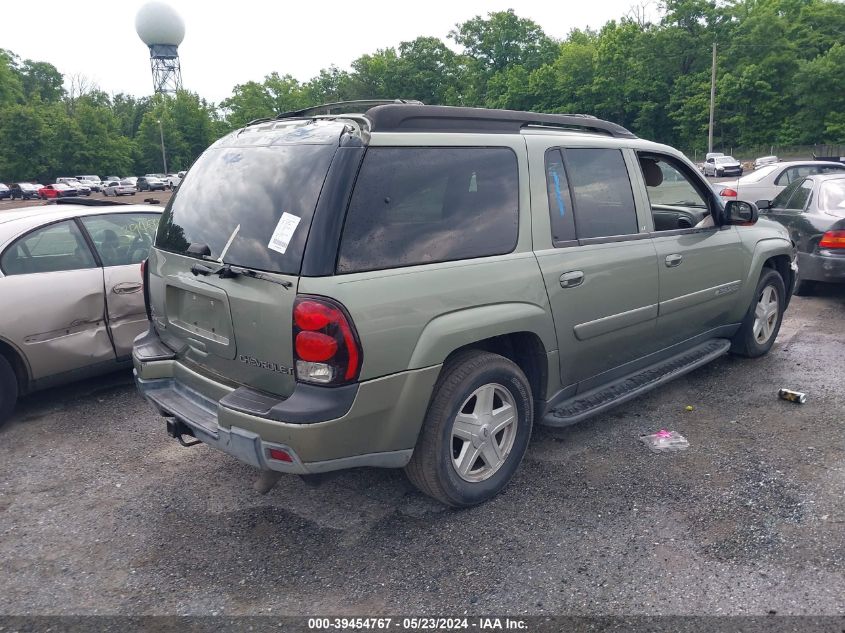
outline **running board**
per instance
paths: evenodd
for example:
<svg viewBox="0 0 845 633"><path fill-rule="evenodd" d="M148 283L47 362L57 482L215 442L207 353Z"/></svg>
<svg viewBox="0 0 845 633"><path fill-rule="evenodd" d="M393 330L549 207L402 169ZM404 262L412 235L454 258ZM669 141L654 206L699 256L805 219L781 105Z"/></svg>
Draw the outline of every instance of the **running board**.
<svg viewBox="0 0 845 633"><path fill-rule="evenodd" d="M728 352L731 342L727 339L716 338L706 342L609 384L573 397L549 409L541 421L542 425L559 427L574 424L632 399L703 365Z"/></svg>

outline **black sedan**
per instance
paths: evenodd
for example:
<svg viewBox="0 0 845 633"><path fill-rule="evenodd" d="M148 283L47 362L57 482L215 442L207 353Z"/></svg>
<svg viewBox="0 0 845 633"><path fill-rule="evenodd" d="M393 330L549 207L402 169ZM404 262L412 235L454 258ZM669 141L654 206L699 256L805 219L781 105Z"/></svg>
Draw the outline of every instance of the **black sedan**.
<svg viewBox="0 0 845 633"><path fill-rule="evenodd" d="M9 188L12 199L36 199L39 197L38 192L43 185L25 182L11 184Z"/></svg>
<svg viewBox="0 0 845 633"><path fill-rule="evenodd" d="M816 282L845 282L845 174L832 173L810 176L792 182L772 201L761 200L757 202L761 215L781 223L789 230L792 241L797 245L799 270L795 294L804 295L811 292Z"/></svg>

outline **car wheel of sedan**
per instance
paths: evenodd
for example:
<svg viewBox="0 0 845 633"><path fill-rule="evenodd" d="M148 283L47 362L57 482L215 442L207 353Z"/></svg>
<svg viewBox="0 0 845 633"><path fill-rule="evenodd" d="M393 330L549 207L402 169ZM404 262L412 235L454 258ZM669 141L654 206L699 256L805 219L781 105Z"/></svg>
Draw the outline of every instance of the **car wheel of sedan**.
<svg viewBox="0 0 845 633"><path fill-rule="evenodd" d="M445 504L455 507L467 507L484 502L496 495L507 485L523 458L530 438L533 419L533 404L531 387L522 370L513 362L499 355L470 349L456 356L444 366L435 388L413 455L405 470L412 483L423 492Z"/></svg>
<svg viewBox="0 0 845 633"><path fill-rule="evenodd" d="M771 349L778 334L780 328L785 307L785 286L782 278L778 272L769 268L764 268L756 288L752 302L739 330L733 338L731 351L736 354L752 358L764 355Z"/></svg>
<svg viewBox="0 0 845 633"><path fill-rule="evenodd" d="M0 355L0 425L2 425L9 417L15 405L18 394L18 387L17 378L13 369L10 363L4 356Z"/></svg>

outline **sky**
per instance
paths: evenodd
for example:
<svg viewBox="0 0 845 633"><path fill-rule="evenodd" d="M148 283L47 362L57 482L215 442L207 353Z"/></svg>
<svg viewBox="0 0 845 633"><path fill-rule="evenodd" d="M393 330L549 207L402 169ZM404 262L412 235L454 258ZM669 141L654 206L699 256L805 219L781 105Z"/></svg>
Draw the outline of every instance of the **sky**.
<svg viewBox="0 0 845 633"><path fill-rule="evenodd" d="M360 4L331 0L309 3L274 2L270 0L239 0L233 4L213 0L163 0L180 14L186 23L186 37L179 48L184 87L215 103L231 95L234 85L251 80L260 81L273 70L306 81L331 64L346 70L357 56L422 36L435 36L454 46L446 37L455 24L492 11L513 9L519 16L535 20L548 35L562 40L572 28L599 28L609 20L626 16L632 7L645 4L650 15L657 15L657 0L427 0L418 4L400 0L373 0ZM50 62L67 77L80 74L107 92L144 96L153 92L148 49L135 32L135 15L145 0L84 0L70 4L63 0L3 1L0 46L23 58Z"/></svg>

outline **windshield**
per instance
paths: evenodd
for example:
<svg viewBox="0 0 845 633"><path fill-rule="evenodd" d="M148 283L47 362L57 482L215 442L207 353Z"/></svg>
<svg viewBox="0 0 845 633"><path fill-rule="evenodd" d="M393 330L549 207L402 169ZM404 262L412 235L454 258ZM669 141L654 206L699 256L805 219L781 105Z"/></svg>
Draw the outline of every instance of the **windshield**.
<svg viewBox="0 0 845 633"><path fill-rule="evenodd" d="M722 157L716 157L715 160L716 163L733 163L737 161L732 157L728 156L724 156Z"/></svg>
<svg viewBox="0 0 845 633"><path fill-rule="evenodd" d="M829 180L823 183L820 189L818 205L820 209L836 215L840 215L845 216L845 178L839 179Z"/></svg>
<svg viewBox="0 0 845 633"><path fill-rule="evenodd" d="M157 236L156 247L185 255L190 244L208 245L211 257L235 265L267 271L294 274L299 273L305 242L319 193L338 144L326 145L290 145L211 148L200 157L183 180L164 212Z"/></svg>

